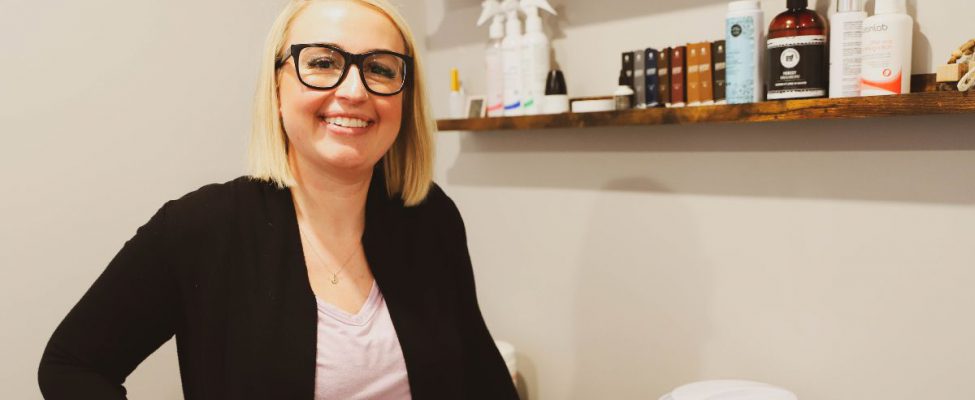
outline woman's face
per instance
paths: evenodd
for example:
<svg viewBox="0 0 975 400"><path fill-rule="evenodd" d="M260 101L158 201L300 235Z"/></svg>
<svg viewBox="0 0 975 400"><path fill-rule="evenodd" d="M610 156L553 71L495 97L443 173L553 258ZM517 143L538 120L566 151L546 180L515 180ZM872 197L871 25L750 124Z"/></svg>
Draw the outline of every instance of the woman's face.
<svg viewBox="0 0 975 400"><path fill-rule="evenodd" d="M300 82L291 59L278 70L280 110L283 125L290 142L289 152L301 168L307 167L340 173L370 171L392 145L400 129L403 104L403 92L390 96L378 96L367 91L360 77L358 66L351 65L347 75L339 86L328 90L318 90L307 87ZM335 45L348 52L358 54L379 49L405 54L405 44L395 25L379 11L357 2L337 0L313 3L296 17L287 36L286 45L306 43L325 43Z"/></svg>

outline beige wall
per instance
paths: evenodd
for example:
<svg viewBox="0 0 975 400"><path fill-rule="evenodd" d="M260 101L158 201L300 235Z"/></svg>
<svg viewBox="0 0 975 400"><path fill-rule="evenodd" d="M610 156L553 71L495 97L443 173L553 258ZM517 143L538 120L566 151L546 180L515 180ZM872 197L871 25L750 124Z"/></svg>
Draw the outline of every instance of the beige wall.
<svg viewBox="0 0 975 400"><path fill-rule="evenodd" d="M466 217L483 310L495 335L518 345L531 399L655 398L680 382L713 377L745 377L783 384L807 399L975 397L968 380L975 370L973 308L975 209L975 145L971 117L929 117L882 120L751 125L725 125L440 135L438 175ZM246 2L0 1L0 122L6 140L0 151L5 197L0 203L0 286L5 329L0 330L0 374L6 398L40 398L35 381L36 365L49 334L123 244L162 203L207 183L225 181L242 174L250 104L260 44L282 0ZM721 27L700 25L693 35L665 35L647 26L674 27L722 17L721 0L648 2L568 0L555 4L562 14L556 48L573 96L607 93L613 84L619 49L717 38ZM471 28L479 11L475 0L403 0L404 11L422 37L437 112L446 111L447 70L459 64L470 92L482 92L479 50L487 30ZM916 10L923 35L917 64L930 69L923 38L936 59L971 33L954 14L965 2L954 0ZM171 399L181 397L174 347L169 343L135 371L128 385L132 399ZM648 38L611 39L615 35L643 30ZM583 58L582 46L597 52L596 58Z"/></svg>
<svg viewBox="0 0 975 400"><path fill-rule="evenodd" d="M693 380L730 377L754 379L783 385L809 400L974 398L975 338L975 245L975 116L952 116L738 125L730 124L522 132L446 133L439 136L439 177L465 214L483 309L494 334L518 347L530 399L654 399L676 386ZM615 87L621 50L721 38L725 1L552 0L561 16L546 19L572 96L606 95ZM473 29L479 0L427 0L423 23L428 34L426 58L438 115L446 115L449 67L458 66L469 94L484 93L482 50L488 28ZM968 1L949 0L909 5L918 22L914 70L929 73L954 48L974 35L959 13ZM786 1L763 1L769 21Z"/></svg>
<svg viewBox="0 0 975 400"><path fill-rule="evenodd" d="M63 1L0 0L0 123L4 140L0 153L4 197L0 202L0 292L4 329L0 329L0 384L4 399L40 399L35 372L44 346L58 323L126 241L166 200L178 197L207 183L226 181L243 174L245 147L259 54L265 34L283 1L131 1L109 0ZM171 341L134 372L127 386L133 399L168 399L181 398L175 347Z"/></svg>

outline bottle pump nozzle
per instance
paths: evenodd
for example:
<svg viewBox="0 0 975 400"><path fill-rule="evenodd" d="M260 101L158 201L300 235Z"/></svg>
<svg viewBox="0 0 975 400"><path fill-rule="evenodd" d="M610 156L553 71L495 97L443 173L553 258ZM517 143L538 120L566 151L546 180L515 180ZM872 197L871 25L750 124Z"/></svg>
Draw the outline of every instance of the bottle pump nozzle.
<svg viewBox="0 0 975 400"><path fill-rule="evenodd" d="M502 12L506 14L506 23L505 27L506 31L505 34L508 35L517 36L521 35L521 28L520 21L517 14L519 7L518 0L504 0L501 6L502 8Z"/></svg>
<svg viewBox="0 0 975 400"><path fill-rule="evenodd" d="M541 31L541 21L538 10L541 9L546 11L553 15L558 15L547 0L520 0L520 6L526 17L526 31Z"/></svg>
<svg viewBox="0 0 975 400"><path fill-rule="evenodd" d="M505 16L499 0L484 0L482 3L482 12L476 25L481 26L489 19L493 19L490 29L490 38L495 39L501 39L504 35L504 27L503 23Z"/></svg>

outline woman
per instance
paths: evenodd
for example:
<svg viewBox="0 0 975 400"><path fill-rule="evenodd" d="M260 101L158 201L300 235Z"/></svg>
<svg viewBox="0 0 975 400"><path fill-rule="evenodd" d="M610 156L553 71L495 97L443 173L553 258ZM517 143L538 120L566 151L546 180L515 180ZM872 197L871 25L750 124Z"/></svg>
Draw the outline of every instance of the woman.
<svg viewBox="0 0 975 400"><path fill-rule="evenodd" d="M454 203L431 181L431 125L412 35L402 19L385 0L295 0L282 11L269 36L258 90L251 148L252 175L205 187L165 204L126 244L53 334L38 371L42 392L46 398L125 398L124 380L139 363L172 336L176 337L184 395L188 399L517 399L510 377L479 312L463 223Z"/></svg>

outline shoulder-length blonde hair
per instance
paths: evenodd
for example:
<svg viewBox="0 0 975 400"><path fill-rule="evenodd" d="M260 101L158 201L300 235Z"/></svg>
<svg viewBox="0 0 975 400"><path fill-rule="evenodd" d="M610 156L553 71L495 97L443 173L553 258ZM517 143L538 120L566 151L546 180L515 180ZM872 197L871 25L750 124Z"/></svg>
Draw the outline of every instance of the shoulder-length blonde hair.
<svg viewBox="0 0 975 400"><path fill-rule="evenodd" d="M383 158L387 194L400 196L408 207L423 202L432 183L433 147L432 142L436 129L430 117L423 77L423 69L416 51L414 38L406 22L393 5L386 0L348 0L363 3L376 9L388 17L398 29L402 36L407 54L413 57L411 84L404 92L404 97L401 128L397 138ZM273 182L282 188L295 186L296 182L288 160L288 142L279 113L278 81L276 63L285 53L285 40L295 17L316 0L292 0L282 11L275 21L267 38L262 56L261 69L254 104L251 139L248 152L250 175L255 178Z"/></svg>

